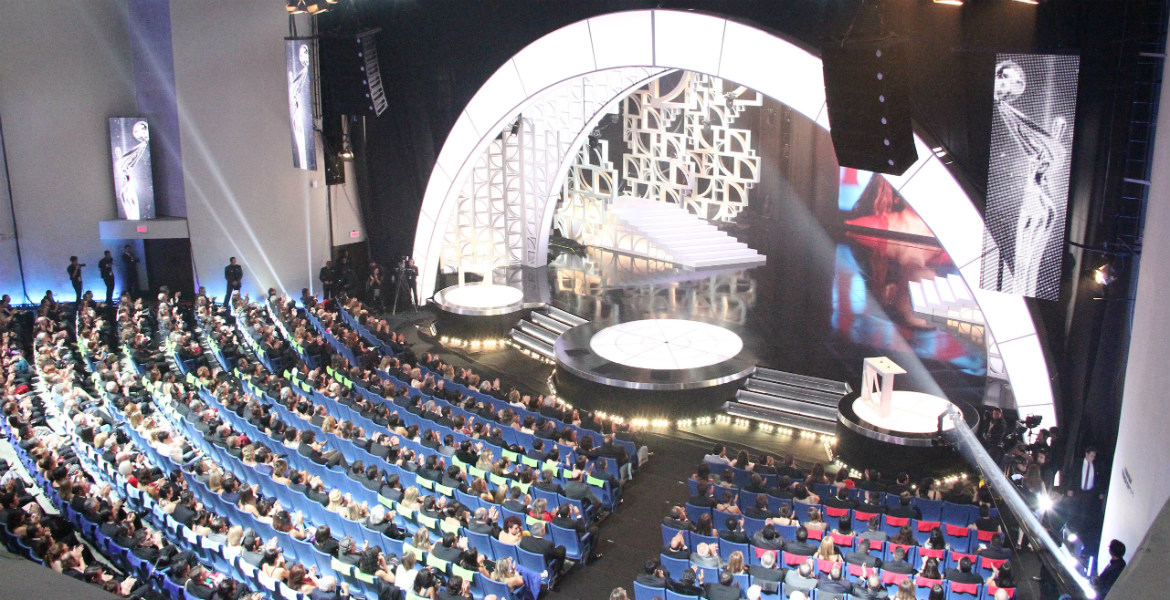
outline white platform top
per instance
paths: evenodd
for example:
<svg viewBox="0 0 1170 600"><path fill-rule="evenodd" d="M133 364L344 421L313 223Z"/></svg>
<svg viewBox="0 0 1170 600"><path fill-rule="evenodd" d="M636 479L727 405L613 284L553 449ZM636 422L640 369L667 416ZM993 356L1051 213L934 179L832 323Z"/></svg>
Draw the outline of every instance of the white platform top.
<svg viewBox="0 0 1170 600"><path fill-rule="evenodd" d="M869 367L874 369L882 374L904 374L906 371L887 357L869 357L864 359L864 364Z"/></svg>
<svg viewBox="0 0 1170 600"><path fill-rule="evenodd" d="M516 288L508 286L489 284L472 284L444 290L443 299L445 304L463 308L480 310L507 307L523 301L523 292Z"/></svg>
<svg viewBox="0 0 1170 600"><path fill-rule="evenodd" d="M634 368L662 370L677 370L704 367L720 363L736 356L743 348L742 339L734 333L724 328L702 322L678 319L647 319L619 324L599 331L590 339L590 347L596 354L609 361Z"/></svg>
<svg viewBox="0 0 1170 600"><path fill-rule="evenodd" d="M859 398L853 401L852 407L858 418L865 422L895 433L932 433L937 431L938 417L954 404L944 398L920 392L895 390L892 394L890 416L884 418L879 415L876 403ZM944 424L944 429L948 430L954 427L948 418Z"/></svg>

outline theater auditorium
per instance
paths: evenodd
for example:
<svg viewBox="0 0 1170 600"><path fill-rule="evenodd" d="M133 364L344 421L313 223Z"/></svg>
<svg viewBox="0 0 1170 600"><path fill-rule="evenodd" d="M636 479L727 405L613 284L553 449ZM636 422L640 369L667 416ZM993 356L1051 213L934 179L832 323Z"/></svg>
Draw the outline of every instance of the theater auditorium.
<svg viewBox="0 0 1170 600"><path fill-rule="evenodd" d="M50 0L0 0L0 542L4 597L326 600L826 600L835 599L1026 600L1160 597L1170 525L1165 360L1170 328L1158 296L1170 287L1170 239L1143 235L1170 227L1170 112L1160 113L1170 9L1166 0Z"/></svg>

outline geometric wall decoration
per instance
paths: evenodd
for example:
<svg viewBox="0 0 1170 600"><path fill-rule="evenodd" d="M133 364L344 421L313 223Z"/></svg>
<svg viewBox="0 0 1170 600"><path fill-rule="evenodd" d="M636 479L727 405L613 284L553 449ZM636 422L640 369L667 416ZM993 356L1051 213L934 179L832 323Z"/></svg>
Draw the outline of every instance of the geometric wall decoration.
<svg viewBox="0 0 1170 600"><path fill-rule="evenodd" d="M751 145L751 131L731 126L746 108L761 106L763 97L757 92L706 74L683 71L675 82L672 77L657 79L628 96L623 103L623 137L631 151L623 155L623 173L626 183L632 186L632 196L673 203L706 220L731 221L747 206L749 189L760 180L760 161Z"/></svg>
<svg viewBox="0 0 1170 600"><path fill-rule="evenodd" d="M544 266L547 252L547 229L551 226L552 214L549 199L558 196L569 164L593 124L606 114L616 114L615 95L669 71L664 69L638 67L589 73L560 83L535 96L512 121L504 124L498 134L472 162L459 186L456 209L444 227L438 268L444 273L453 273L471 268L478 272L514 266Z"/></svg>

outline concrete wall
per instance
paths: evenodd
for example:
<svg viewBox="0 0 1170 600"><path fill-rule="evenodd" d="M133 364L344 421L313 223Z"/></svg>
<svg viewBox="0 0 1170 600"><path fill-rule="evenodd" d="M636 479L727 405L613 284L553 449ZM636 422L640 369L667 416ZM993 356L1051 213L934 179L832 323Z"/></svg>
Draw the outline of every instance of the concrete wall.
<svg viewBox="0 0 1170 600"><path fill-rule="evenodd" d="M1170 320L1166 314L1166 294L1170 287L1170 236L1163 235L1170 227L1170 166L1170 60L1164 64L1163 84L1154 153L1143 248L1140 263L1131 337L1117 443L1113 462L1102 536L1100 564L1108 564L1108 542L1115 538L1124 542L1131 553L1136 549L1170 495L1170 478L1165 475L1165 462L1170 453L1170 412L1167 408L1167 395L1170 390L1170 356L1166 353L1170 336Z"/></svg>
<svg viewBox="0 0 1170 600"><path fill-rule="evenodd" d="M292 163L283 38L288 34L288 20L282 3L258 0L213 0L198 2L170 1L177 98L180 122L187 208L198 285L222 298L225 285L222 271L230 256L237 256L245 271L243 288L254 295L270 287L297 293L316 279L316 271L328 256L324 173L294 169Z"/></svg>
<svg viewBox="0 0 1170 600"><path fill-rule="evenodd" d="M96 265L104 248L120 253L119 243L99 240L98 221L116 218L107 117L134 115L136 111L125 4L119 0L89 0L81 11L77 3L53 0L39 2L0 0L0 113L12 196L29 294L35 302L50 288L62 298L72 300L73 293L64 270L72 253L89 265L83 273L88 288L101 287ZM14 302L22 301L20 275L16 267L13 241L0 239L0 293L12 294ZM7 205L2 202L0 222L12 220Z"/></svg>

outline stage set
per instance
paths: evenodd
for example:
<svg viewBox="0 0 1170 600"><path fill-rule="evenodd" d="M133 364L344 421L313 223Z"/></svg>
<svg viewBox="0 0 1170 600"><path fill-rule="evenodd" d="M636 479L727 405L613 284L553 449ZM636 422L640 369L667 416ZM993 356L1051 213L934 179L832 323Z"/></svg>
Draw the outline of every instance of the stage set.
<svg viewBox="0 0 1170 600"><path fill-rule="evenodd" d="M769 34L713 16L646 10L589 19L589 39L576 26L552 33L524 50L494 76L469 105L444 146L425 197L415 244L422 290L438 312L431 333L444 343L473 351L519 352L556 366L550 385L565 401L628 419L667 423L718 415L803 431L835 443L838 459L895 471L957 472L963 462L937 442L941 415L954 412L974 427L984 406L1054 419L1046 367L1023 298L980 288L986 244L996 242L973 204L930 147L910 131L881 130L887 154L859 160L842 154L833 107L825 90L839 84L817 57ZM655 45L653 54L625 46L619 59L608 45L640 28ZM751 67L763 53L790 71L782 82Z"/></svg>

